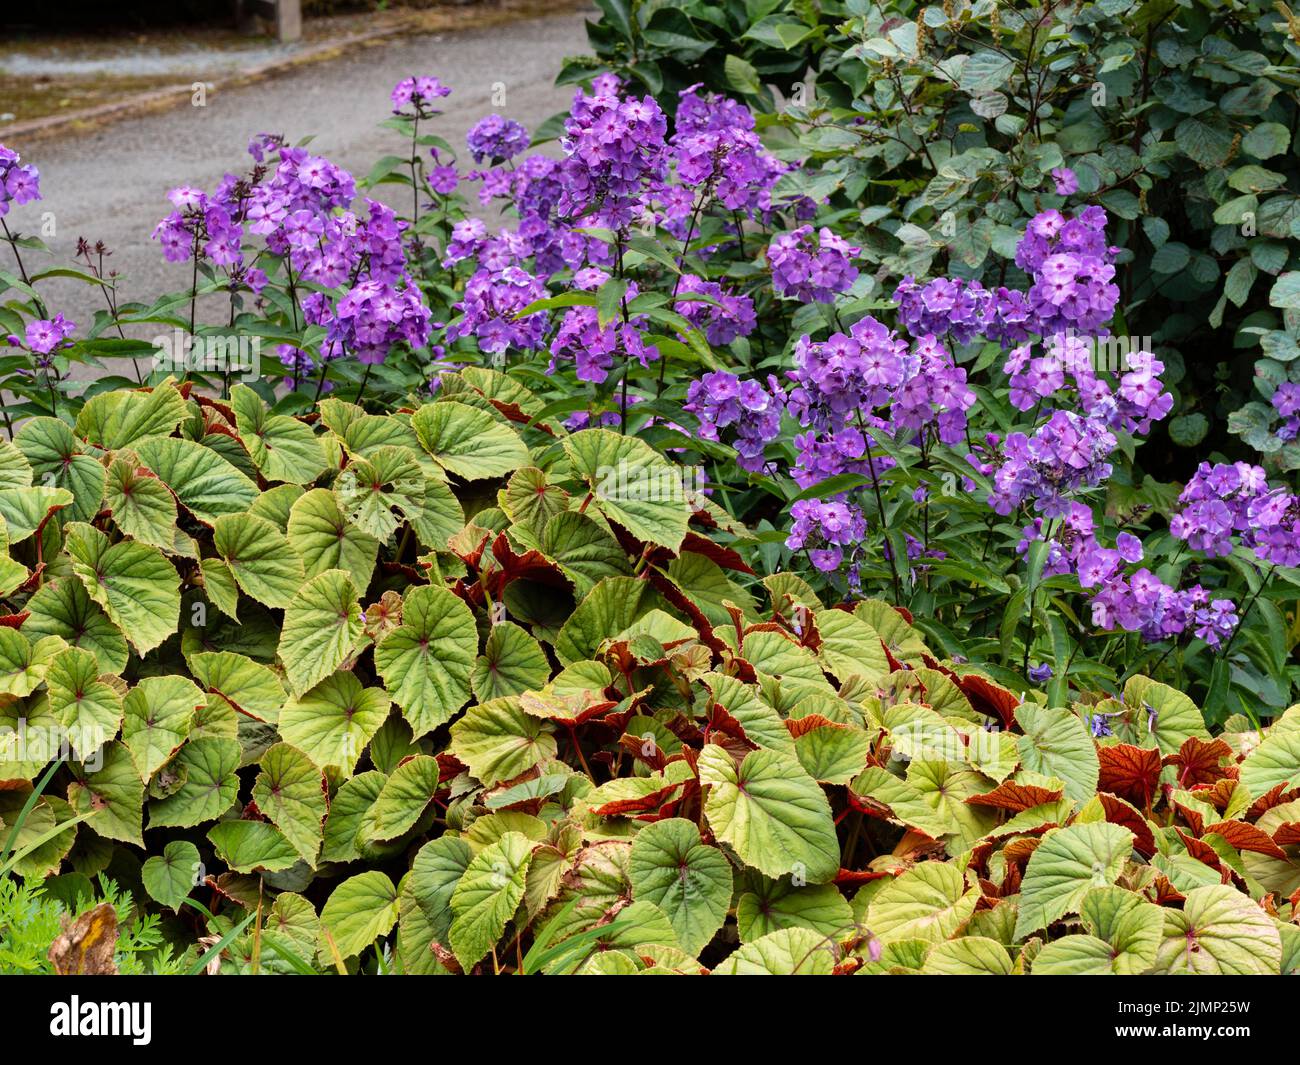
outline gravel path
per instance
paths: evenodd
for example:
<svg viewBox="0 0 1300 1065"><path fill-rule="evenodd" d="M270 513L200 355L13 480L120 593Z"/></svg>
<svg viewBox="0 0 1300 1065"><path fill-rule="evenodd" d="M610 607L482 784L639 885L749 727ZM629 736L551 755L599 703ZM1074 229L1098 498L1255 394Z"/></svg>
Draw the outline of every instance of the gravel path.
<svg viewBox="0 0 1300 1065"><path fill-rule="evenodd" d="M210 92L205 108L181 107L116 122L87 134L12 145L40 169L44 201L13 210L7 221L29 232L38 229L41 212L54 212L56 235L46 239L56 253L53 261L32 257L29 270L71 264L78 237L104 241L113 251L109 263L125 276L118 287L121 300L150 302L162 293L188 287L188 267L165 262L150 235L157 221L171 208L164 196L170 188L187 183L210 190L227 171L244 172L250 162L245 145L257 131L284 132L292 142L313 134L312 148L362 177L383 154L401 154L403 147L395 133L377 127L388 116L388 94L396 81L411 74L434 74L454 89L432 131L463 147L464 131L480 116L495 111L533 128L568 105L573 89L552 84L564 57L586 51L583 15L573 13L480 30L383 40L338 59L319 62L244 87ZM85 328L103 302L95 289L69 279L51 279L40 284L48 304ZM399 186L380 187L379 197L409 206ZM505 83L505 106L493 106L493 85Z"/></svg>

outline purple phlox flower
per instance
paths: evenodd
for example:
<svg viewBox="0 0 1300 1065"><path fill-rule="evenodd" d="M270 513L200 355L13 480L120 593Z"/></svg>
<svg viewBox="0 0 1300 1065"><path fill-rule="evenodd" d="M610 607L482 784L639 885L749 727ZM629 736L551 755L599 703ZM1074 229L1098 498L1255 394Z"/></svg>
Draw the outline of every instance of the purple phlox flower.
<svg viewBox="0 0 1300 1065"><path fill-rule="evenodd" d="M1000 463L993 474L994 486L988 502L999 514L1007 515L1024 503L1029 503L1046 517L1063 517L1069 510L1069 494L1101 484L1113 471L1108 457L1118 445L1115 436L1102 424L1069 411L1057 410L1031 435L1012 433L1007 436Z"/></svg>
<svg viewBox="0 0 1300 1065"><path fill-rule="evenodd" d="M1089 724L1091 735L1095 738L1109 737L1114 735L1108 719L1117 715L1098 712L1091 715L1089 720Z"/></svg>
<svg viewBox="0 0 1300 1065"><path fill-rule="evenodd" d="M1067 218L1056 210L1043 211L1030 221L1016 249L1015 263L1033 279L1027 300L1034 319L1034 331L1045 337L1071 329L1085 335L1096 335L1111 318L1120 290L1113 282L1115 271L1113 263L1118 250L1107 246L1105 241L1106 213L1101 207L1089 206L1073 218Z"/></svg>
<svg viewBox="0 0 1300 1065"><path fill-rule="evenodd" d="M858 422L864 413L888 402L898 388L913 377L920 368L921 356L909 348L907 342L869 315L852 324L848 334L836 333L823 342L812 342L808 336L801 337L795 344L794 357L795 369L788 374L795 385L790 394L791 413L805 426L835 431Z"/></svg>
<svg viewBox="0 0 1300 1065"><path fill-rule="evenodd" d="M1078 180L1074 171L1066 167L1059 167L1051 170L1050 174L1054 183L1054 189L1057 195L1064 196L1072 195L1078 191Z"/></svg>
<svg viewBox="0 0 1300 1065"><path fill-rule="evenodd" d="M730 294L720 283L707 281L694 275L684 275L678 287L678 299L674 306L675 310L704 332L709 343L716 346L723 346L742 336L748 336L756 326L757 322L752 299L746 296ZM706 297L702 299L683 298L690 296Z"/></svg>
<svg viewBox="0 0 1300 1065"><path fill-rule="evenodd" d="M593 214L601 225L618 228L630 224L649 192L663 183L667 173L667 118L651 96L622 98L613 92L600 91L610 87L606 81L589 96L577 91L560 143L567 156L561 164L562 177L559 210L572 217Z"/></svg>
<svg viewBox="0 0 1300 1065"><path fill-rule="evenodd" d="M603 384L614 364L616 355L636 359L643 367L659 358L658 348L644 340L650 324L644 315L633 315L626 322L617 318L600 326L597 307L579 304L566 310L551 346L551 370L555 370L561 358L573 358L578 379ZM636 284L628 285L626 298L629 302L637 296Z"/></svg>
<svg viewBox="0 0 1300 1065"><path fill-rule="evenodd" d="M767 249L767 257L772 273L774 286L778 293L805 302L833 302L836 294L847 291L858 277L858 271L851 262L861 251L825 226L815 233L811 225L804 225L794 230L776 235Z"/></svg>
<svg viewBox="0 0 1300 1065"><path fill-rule="evenodd" d="M547 291L541 280L520 267L511 265L499 270L479 269L468 281L461 301L453 306L461 312L461 317L448 324L447 337L451 342L462 336L475 335L482 351L500 354L512 348L526 350L541 346L548 318L543 311L517 318L518 312L533 302L546 297Z"/></svg>
<svg viewBox="0 0 1300 1065"><path fill-rule="evenodd" d="M1287 442L1297 439L1300 434L1300 384L1287 381L1279 384L1269 400L1283 420L1282 424L1275 430L1275 435L1280 439Z"/></svg>
<svg viewBox="0 0 1300 1065"><path fill-rule="evenodd" d="M394 113L404 113L409 104L423 117L432 113L432 105L435 100L450 95L451 89L443 85L438 78L429 76L410 76L399 81L392 91L390 97Z"/></svg>
<svg viewBox="0 0 1300 1065"><path fill-rule="evenodd" d="M699 436L707 440L719 440L719 430L730 427L733 432L738 464L743 470L758 471L764 467L764 447L778 436L786 395L774 375L769 375L766 386L755 380L743 380L726 371L709 372L690 385L684 410L699 417Z"/></svg>
<svg viewBox="0 0 1300 1065"><path fill-rule="evenodd" d="M1252 549L1260 560L1276 565L1293 566L1300 564L1300 498L1285 488L1270 488L1263 468L1243 462L1231 464L1202 464L1186 484L1179 498L1180 508L1170 519L1170 533L1193 548L1213 557L1227 556L1237 544Z"/></svg>
<svg viewBox="0 0 1300 1065"><path fill-rule="evenodd" d="M36 167L29 164L21 164L21 158L18 153L0 144L0 218L8 214L11 204L22 205L40 199L39 182L39 173Z"/></svg>
<svg viewBox="0 0 1300 1065"><path fill-rule="evenodd" d="M700 92L697 85L681 91L670 151L678 181L690 193L686 210L690 210L701 187L729 211L743 211L753 216L771 210L771 190L778 178L790 168L767 153L754 129L754 118L746 106L726 97ZM680 216L681 207L666 213Z"/></svg>
<svg viewBox="0 0 1300 1065"><path fill-rule="evenodd" d="M511 159L527 150L531 141L527 129L519 123L496 114L491 114L481 119L468 131L466 139L468 148L476 163L481 163L489 159L493 165L498 165Z"/></svg>
<svg viewBox="0 0 1300 1065"><path fill-rule="evenodd" d="M56 313L53 319L36 320L28 323L25 330L26 346L34 355L50 355L58 348L67 346L71 335L75 330L76 324L66 319L61 313Z"/></svg>
<svg viewBox="0 0 1300 1065"><path fill-rule="evenodd" d="M433 164L427 177L428 183L433 192L441 196L448 196L457 189L460 179L457 169L454 165L442 163L438 149L435 147L430 149Z"/></svg>
<svg viewBox="0 0 1300 1065"><path fill-rule="evenodd" d="M801 500L792 504L791 515L794 520L786 542L788 548L795 551L807 550L814 566L822 572L832 572L838 570L844 559L846 548L856 553L866 535L866 519L855 503L843 501Z"/></svg>

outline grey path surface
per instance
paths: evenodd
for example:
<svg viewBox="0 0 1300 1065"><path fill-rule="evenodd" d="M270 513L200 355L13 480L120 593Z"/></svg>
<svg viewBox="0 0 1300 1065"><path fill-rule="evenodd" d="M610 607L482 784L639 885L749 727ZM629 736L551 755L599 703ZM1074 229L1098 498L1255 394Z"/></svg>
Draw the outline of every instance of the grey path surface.
<svg viewBox="0 0 1300 1065"><path fill-rule="evenodd" d="M211 92L204 108L182 107L112 123L92 133L11 146L40 168L43 202L15 209L7 221L29 232L39 228L41 211L54 211L57 236L46 239L56 253L53 261L30 261L29 270L71 265L78 237L103 241L114 251L108 263L124 275L119 290L121 300L150 302L160 294L189 287L187 265L166 263L150 235L158 220L170 210L166 191L186 183L211 190L226 171L245 172L251 161L245 150L250 136L262 131L285 133L291 142L313 134L312 148L362 178L382 155L404 152L397 134L377 127L390 114L388 95L395 82L408 75L435 75L453 89L432 129L463 150L465 131L479 116L495 111L533 128L569 104L573 89L552 84L564 57L586 51L582 13L576 13L457 33L388 39L340 58L316 63L248 86ZM85 328L103 303L96 290L74 281L52 278L40 286L48 304ZM492 105L493 84L505 83L505 106ZM461 150L462 170L473 163Z"/></svg>

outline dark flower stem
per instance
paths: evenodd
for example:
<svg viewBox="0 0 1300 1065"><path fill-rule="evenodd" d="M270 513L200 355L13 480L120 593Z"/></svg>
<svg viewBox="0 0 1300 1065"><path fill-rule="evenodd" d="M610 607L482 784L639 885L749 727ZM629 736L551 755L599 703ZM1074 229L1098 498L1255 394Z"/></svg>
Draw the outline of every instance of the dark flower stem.
<svg viewBox="0 0 1300 1065"><path fill-rule="evenodd" d="M1229 652L1238 634L1244 626L1253 607L1273 574L1277 564L1273 562L1261 581L1259 586L1248 601L1237 624L1228 640L1224 645L1219 653L1219 657L1226 659Z"/></svg>
<svg viewBox="0 0 1300 1065"><path fill-rule="evenodd" d="M887 526L882 496L871 447L868 445L866 452L878 514L880 519L882 536L886 534ZM886 535L885 541L886 552L890 565L895 605L901 605L901 584L896 560ZM859 410L857 417L858 429L866 436L870 435Z"/></svg>
<svg viewBox="0 0 1300 1065"><path fill-rule="evenodd" d="M682 245L682 249L677 261L678 271L668 306L671 307L679 290L684 274L684 264L694 232L697 221L708 195L708 185L694 205ZM656 400L660 397L664 387L666 370L667 356L663 355L660 360L660 367L656 390Z"/></svg>
<svg viewBox="0 0 1300 1065"><path fill-rule="evenodd" d="M0 216L0 226L3 230L5 239L10 246L16 262L21 279L28 287L32 288L32 283L21 258L16 239L9 229L4 219ZM38 312L42 318L48 318L48 311L40 296L36 294L35 299Z"/></svg>

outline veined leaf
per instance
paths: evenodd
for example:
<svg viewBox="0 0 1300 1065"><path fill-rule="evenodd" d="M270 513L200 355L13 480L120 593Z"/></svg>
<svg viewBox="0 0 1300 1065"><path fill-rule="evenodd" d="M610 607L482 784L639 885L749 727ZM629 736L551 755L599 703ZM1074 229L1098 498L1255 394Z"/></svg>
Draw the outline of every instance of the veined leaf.
<svg viewBox="0 0 1300 1065"><path fill-rule="evenodd" d="M203 586L209 601L233 621L238 621L238 603L239 589L232 570L226 562L218 558L205 558L200 561L200 569L203 579Z"/></svg>
<svg viewBox="0 0 1300 1065"><path fill-rule="evenodd" d="M74 496L65 488L39 485L26 488L0 490L0 518L5 521L11 545L21 543L37 531L54 511L69 508L74 502Z"/></svg>
<svg viewBox="0 0 1300 1065"><path fill-rule="evenodd" d="M320 914L320 950L325 957L331 956L331 944L343 958L360 954L379 937L388 933L396 922L398 914L398 893L387 874L373 870L350 878L337 887L326 902Z"/></svg>
<svg viewBox="0 0 1300 1065"><path fill-rule="evenodd" d="M112 464L108 471L104 501L119 529L131 537L169 552L175 549L177 510L176 500L169 488L156 476L140 472L132 463L119 459Z"/></svg>
<svg viewBox="0 0 1300 1065"><path fill-rule="evenodd" d="M294 502L288 520L288 542L302 559L306 578L310 579L327 570L336 569L347 570L357 591L363 594L368 587L375 564L379 545L376 539L350 523L344 515L333 492L319 487L305 493Z"/></svg>
<svg viewBox="0 0 1300 1065"><path fill-rule="evenodd" d="M50 707L60 718L74 748L83 755L89 755L104 743L116 736L123 717L122 698L115 689L101 680L97 658L89 651L77 648L67 648L56 655L46 675Z"/></svg>
<svg viewBox="0 0 1300 1065"><path fill-rule="evenodd" d="M237 740L213 737L202 737L186 743L176 757L175 766L182 783L177 790L151 804L149 827L190 827L219 817L235 803L239 782L236 774L240 761L240 748Z"/></svg>
<svg viewBox="0 0 1300 1065"><path fill-rule="evenodd" d="M233 514L219 517L214 524L214 546L231 570L241 589L247 594L270 607L286 607L295 602L304 578L302 562L279 529L268 520L249 514Z"/></svg>
<svg viewBox="0 0 1300 1065"><path fill-rule="evenodd" d="M689 515L683 470L669 462L643 441L602 429L590 429L572 435L563 441L575 476L588 486L594 506L610 520L619 523L638 539L676 551L685 537Z"/></svg>
<svg viewBox="0 0 1300 1065"><path fill-rule="evenodd" d="M471 774L486 786L511 779L556 756L557 747L550 723L529 715L521 709L517 698L503 698L473 706L451 727L450 751L469 767Z"/></svg>
<svg viewBox="0 0 1300 1065"><path fill-rule="evenodd" d="M105 746L101 768L85 775L84 780L68 785L68 801L79 814L94 813L94 827L97 834L103 837L143 846L142 823L144 787L124 746L114 743Z"/></svg>
<svg viewBox="0 0 1300 1065"><path fill-rule="evenodd" d="M1075 824L1049 832L1031 856L1024 875L1015 934L1018 939L1044 928L1066 914L1077 912L1089 890L1114 884L1132 853L1133 833L1122 826L1103 822Z"/></svg>
<svg viewBox="0 0 1300 1065"><path fill-rule="evenodd" d="M72 559L72 568L92 599L100 605L141 655L160 645L178 629L180 609L179 574L157 548L135 541L126 540L110 545L108 537L92 526L81 523L67 525L65 546Z"/></svg>
<svg viewBox="0 0 1300 1065"><path fill-rule="evenodd" d="M504 476L529 465L528 451L516 432L507 425L483 411L457 401L442 401L421 406L410 420L422 446L443 469L468 481Z"/></svg>
<svg viewBox="0 0 1300 1065"><path fill-rule="evenodd" d="M450 906L453 916L449 931L450 945L462 967L467 971L484 957L500 938L523 897L527 870L532 857L533 842L520 833L508 831L497 841L483 848L470 862L451 895Z"/></svg>
<svg viewBox="0 0 1300 1065"><path fill-rule="evenodd" d="M345 570L326 570L305 583L286 610L278 654L285 667L291 690L299 696L332 673L348 658L362 635L361 608L357 601L357 592Z"/></svg>
<svg viewBox="0 0 1300 1065"><path fill-rule="evenodd" d="M327 787L321 772L303 752L287 743L278 743L265 752L260 762L261 770L254 784L253 798L259 808L284 835L298 856L309 865L314 866L322 838L322 827L327 808Z"/></svg>
<svg viewBox="0 0 1300 1065"><path fill-rule="evenodd" d="M204 695L190 680L182 676L171 675L142 678L123 700L124 719L122 739L142 780L147 781L177 752L188 736L196 714L206 703Z"/></svg>
<svg viewBox="0 0 1300 1065"><path fill-rule="evenodd" d="M736 905L737 926L742 942L748 942L783 928L806 928L830 939L842 939L852 931L854 920L853 910L838 888L831 884L797 886L787 880L775 881L752 875L745 877L752 889L741 894Z"/></svg>
<svg viewBox="0 0 1300 1065"><path fill-rule="evenodd" d="M350 775L362 752L389 714L390 704L388 694L379 688L364 688L352 672L342 671L324 679L310 690L289 701L279 715L278 730L285 740L302 750L318 767L337 766Z"/></svg>
<svg viewBox="0 0 1300 1065"><path fill-rule="evenodd" d="M1152 972L1159 974L1271 975L1280 973L1282 954L1280 933L1272 920L1252 899L1227 885L1209 885L1188 890L1182 910L1165 909L1163 936Z"/></svg>
<svg viewBox="0 0 1300 1065"><path fill-rule="evenodd" d="M438 789L440 769L436 759L426 755L417 755L401 764L387 779L372 809L369 827L370 836L377 840L390 840L399 838L416 825Z"/></svg>
<svg viewBox="0 0 1300 1065"><path fill-rule="evenodd" d="M1022 764L1025 769L1062 780L1066 787L1066 796L1081 802L1088 801L1095 794L1100 771L1096 747L1087 727L1079 717L1064 708L1049 708L1023 702L1016 710L1016 719L1025 734L1016 740Z"/></svg>
<svg viewBox="0 0 1300 1065"><path fill-rule="evenodd" d="M117 450L151 436L170 437L186 413L186 404L172 380L168 380L149 391L129 391L117 390L101 393L88 401L78 416L75 428L77 435L109 451Z"/></svg>
<svg viewBox="0 0 1300 1065"><path fill-rule="evenodd" d="M471 683L475 696L483 703L500 697L516 695L543 687L549 678L550 668L543 650L537 641L520 627L510 622L504 622L493 626L484 645L483 654L477 658L471 676Z"/></svg>
<svg viewBox="0 0 1300 1065"><path fill-rule="evenodd" d="M274 723L284 702L285 693L278 677L271 669L235 652L202 652L191 655L188 660L192 673L205 690L220 695L239 712L253 719Z"/></svg>
<svg viewBox="0 0 1300 1065"><path fill-rule="evenodd" d="M216 854L233 872L246 874L279 872L288 869L300 860L300 856L283 832L274 825L266 822L247 820L227 820L214 825L207 833Z"/></svg>
<svg viewBox="0 0 1300 1065"><path fill-rule="evenodd" d="M91 599L80 579L69 574L42 586L28 601L26 608L29 615L22 628L23 632L33 638L49 635L58 636L73 646L85 648L95 654L101 674L120 674L126 667L128 652L126 640L101 607Z"/></svg>
<svg viewBox="0 0 1300 1065"><path fill-rule="evenodd" d="M397 703L418 737L449 720L470 697L470 673L478 648L478 633L469 608L450 591L426 585L409 590L403 604L403 624L387 635L375 650L375 666L393 700Z"/></svg>
<svg viewBox="0 0 1300 1065"><path fill-rule="evenodd" d="M172 491L183 506L200 521L211 526L222 515L244 513L257 496L257 488L252 480L215 451L194 441L170 437L151 437L135 444L133 448L136 454Z"/></svg>
<svg viewBox="0 0 1300 1065"><path fill-rule="evenodd" d="M538 468L525 466L512 474L506 486L498 494L498 504L514 523L530 527L538 534L545 530L550 519L568 509L570 495L559 487L549 484L547 474Z"/></svg>
<svg viewBox="0 0 1300 1065"><path fill-rule="evenodd" d="M977 890L967 890L961 871L952 863L925 862L909 870L879 890L870 901L865 923L875 936L886 943L917 939L933 943L951 938L970 918L980 895Z"/></svg>
<svg viewBox="0 0 1300 1065"><path fill-rule="evenodd" d="M957 939L936 944L927 955L922 973L934 975L1011 975L1012 961L1005 947L994 939L977 936L963 936Z"/></svg>
<svg viewBox="0 0 1300 1065"><path fill-rule="evenodd" d="M335 483L337 501L347 519L363 532L379 541L388 541L402 520L419 517L423 511L426 488L426 477L413 452L402 446L384 446L371 451L365 458L355 457Z"/></svg>
<svg viewBox="0 0 1300 1065"><path fill-rule="evenodd" d="M142 864L141 877L146 891L155 901L173 910L178 910L195 887L197 875L202 866L198 849L188 840L177 840L166 844L161 855L153 855Z"/></svg>
<svg viewBox="0 0 1300 1065"><path fill-rule="evenodd" d="M316 479L326 469L325 455L320 443L310 427L292 417L268 413L262 400L252 389L238 383L230 389L231 404L235 412L238 431L254 462L267 480L306 484Z"/></svg>
<svg viewBox="0 0 1300 1065"><path fill-rule="evenodd" d="M22 631L0 626L0 695L26 696L32 693L44 680L57 655L65 646L61 638L55 637L41 637L33 643Z"/></svg>
<svg viewBox="0 0 1300 1065"><path fill-rule="evenodd" d="M91 521L99 511L105 485L106 473L103 465L93 456L82 453L83 448L68 425L57 418L38 417L25 421L16 434L14 442L28 462L34 479L28 483L67 490L73 498L64 516L70 520ZM6 484L5 488L20 487L16 484Z"/></svg>
<svg viewBox="0 0 1300 1065"><path fill-rule="evenodd" d="M829 975L834 968L835 960L832 944L817 933L803 928L792 928L775 931L742 946L712 970L714 975Z"/></svg>
<svg viewBox="0 0 1300 1065"><path fill-rule="evenodd" d="M724 748L708 744L701 753L698 766L701 784L709 786L704 812L716 837L734 849L743 862L772 877L798 871L811 884L831 880L839 870L839 845L826 796L794 758L771 750L750 751L738 768Z"/></svg>

